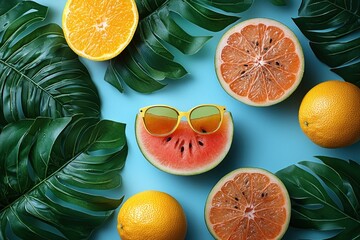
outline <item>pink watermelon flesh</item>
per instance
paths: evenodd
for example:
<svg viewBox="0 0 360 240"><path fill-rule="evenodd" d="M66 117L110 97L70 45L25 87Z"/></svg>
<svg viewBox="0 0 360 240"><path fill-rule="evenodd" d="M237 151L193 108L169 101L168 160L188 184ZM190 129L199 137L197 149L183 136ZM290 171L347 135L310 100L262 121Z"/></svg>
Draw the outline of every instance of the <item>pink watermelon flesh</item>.
<svg viewBox="0 0 360 240"><path fill-rule="evenodd" d="M168 136L163 137L153 136L148 133L145 129L141 118L137 116L136 123L136 136L137 142L142 153L149 162L158 168L166 172L179 175L193 175L205 172L215 167L224 159L230 148L233 136L233 121L230 113L226 111L221 127L214 133L206 135L197 133L192 130L186 121L181 121L176 131Z"/></svg>

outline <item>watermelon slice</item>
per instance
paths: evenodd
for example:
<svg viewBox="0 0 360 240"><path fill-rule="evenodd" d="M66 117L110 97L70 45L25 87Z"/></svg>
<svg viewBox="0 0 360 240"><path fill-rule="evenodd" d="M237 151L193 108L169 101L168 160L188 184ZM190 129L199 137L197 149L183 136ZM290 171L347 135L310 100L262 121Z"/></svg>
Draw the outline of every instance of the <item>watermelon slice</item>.
<svg viewBox="0 0 360 240"><path fill-rule="evenodd" d="M136 139L139 147L145 158L152 164L159 169L166 172L177 175L196 175L211 170L221 162L227 154L230 148L232 142L234 127L232 117L230 112L225 112L223 121L221 127L215 133L209 134L199 134L193 131L186 121L181 121L176 131L169 135L162 137L150 135L144 127L141 117L137 116L135 125Z"/></svg>

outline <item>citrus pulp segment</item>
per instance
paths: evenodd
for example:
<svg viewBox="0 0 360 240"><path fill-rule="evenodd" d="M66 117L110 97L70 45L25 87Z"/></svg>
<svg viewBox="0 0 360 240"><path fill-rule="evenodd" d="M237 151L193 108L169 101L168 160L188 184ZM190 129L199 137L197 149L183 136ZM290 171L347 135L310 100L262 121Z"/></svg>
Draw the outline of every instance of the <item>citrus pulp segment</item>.
<svg viewBox="0 0 360 240"><path fill-rule="evenodd" d="M286 231L289 223L291 211L291 205L288 193L282 182L273 174L265 170L256 168L239 168L225 175L212 189L207 199L205 209L205 216L206 224L209 230L214 237L221 240L240 239L252 239L257 240L280 239Z"/></svg>
<svg viewBox="0 0 360 240"><path fill-rule="evenodd" d="M136 5L135 0L94 0L90 1L82 0L68 0L63 11L62 23L65 39L72 50L80 56L91 60L100 61L111 59L118 55L131 41L137 27L138 21L138 11Z"/></svg>
<svg viewBox="0 0 360 240"><path fill-rule="evenodd" d="M304 58L301 45L293 32L286 26L274 20L263 18L254 18L238 23L227 31L222 37L217 46L215 58L215 66L218 79L225 91L234 98L247 104L255 106L267 106L275 104L287 98L297 87L301 81L304 69Z"/></svg>

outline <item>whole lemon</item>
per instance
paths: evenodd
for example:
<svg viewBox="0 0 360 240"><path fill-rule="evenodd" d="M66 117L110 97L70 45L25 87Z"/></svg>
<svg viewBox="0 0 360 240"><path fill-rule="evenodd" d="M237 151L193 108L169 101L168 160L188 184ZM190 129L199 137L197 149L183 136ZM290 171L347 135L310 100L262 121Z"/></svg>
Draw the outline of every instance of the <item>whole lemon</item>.
<svg viewBox="0 0 360 240"><path fill-rule="evenodd" d="M337 80L331 80L329 81L323 82L315 86L304 96L299 109L299 121L302 131L317 145L327 148L336 148L348 146L360 140L360 88L351 83Z"/></svg>
<svg viewBox="0 0 360 240"><path fill-rule="evenodd" d="M152 190L141 192L130 197L122 206L118 214L118 223L117 228L122 240L184 240L186 235L187 227L186 217L182 207L175 198L168 194L160 191Z"/></svg>

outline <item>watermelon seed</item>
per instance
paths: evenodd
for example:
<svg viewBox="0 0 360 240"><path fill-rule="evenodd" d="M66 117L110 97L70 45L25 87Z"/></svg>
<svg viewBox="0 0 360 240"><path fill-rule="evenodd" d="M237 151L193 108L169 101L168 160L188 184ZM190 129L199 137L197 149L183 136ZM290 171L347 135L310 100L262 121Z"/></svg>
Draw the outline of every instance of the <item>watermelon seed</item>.
<svg viewBox="0 0 360 240"><path fill-rule="evenodd" d="M233 198L237 201L239 201L239 198L237 197Z"/></svg>
<svg viewBox="0 0 360 240"><path fill-rule="evenodd" d="M166 137L166 142L172 141L170 140L173 138L169 137L167 139Z"/></svg>
<svg viewBox="0 0 360 240"><path fill-rule="evenodd" d="M238 206L234 206L235 209L238 209Z"/></svg>
<svg viewBox="0 0 360 240"><path fill-rule="evenodd" d="M280 63L277 61L274 63L278 66L280 66Z"/></svg>
<svg viewBox="0 0 360 240"><path fill-rule="evenodd" d="M274 39L270 38L269 43L271 44L273 40Z"/></svg>
<svg viewBox="0 0 360 240"><path fill-rule="evenodd" d="M188 148L189 146L189 153L191 156L192 152L192 142L190 141Z"/></svg>
<svg viewBox="0 0 360 240"><path fill-rule="evenodd" d="M202 146L205 144L201 141L198 141L198 143L201 147Z"/></svg>
<svg viewBox="0 0 360 240"><path fill-rule="evenodd" d="M179 139L178 138L175 144L175 149L177 147L179 143Z"/></svg>
<svg viewBox="0 0 360 240"><path fill-rule="evenodd" d="M184 151L184 146L181 146L180 150L182 154Z"/></svg>
<svg viewBox="0 0 360 240"><path fill-rule="evenodd" d="M181 152L185 151L184 150L184 140L182 140L179 145L180 145Z"/></svg>

